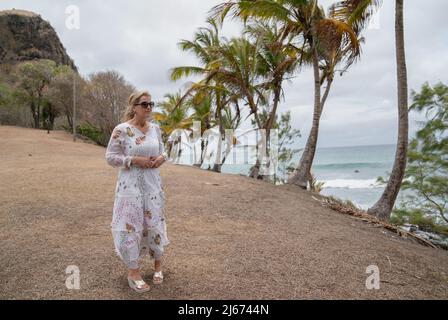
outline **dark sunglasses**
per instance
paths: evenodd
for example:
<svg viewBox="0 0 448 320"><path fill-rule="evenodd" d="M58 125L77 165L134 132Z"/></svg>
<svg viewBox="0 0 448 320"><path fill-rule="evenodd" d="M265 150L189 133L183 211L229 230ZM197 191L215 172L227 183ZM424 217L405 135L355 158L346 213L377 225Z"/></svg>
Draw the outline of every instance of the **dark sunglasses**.
<svg viewBox="0 0 448 320"><path fill-rule="evenodd" d="M135 106L140 105L142 108L147 109L149 108L147 107L151 107L151 109L154 108L155 104L152 100L151 102L147 103L149 102L144 102L136 104L135 105Z"/></svg>

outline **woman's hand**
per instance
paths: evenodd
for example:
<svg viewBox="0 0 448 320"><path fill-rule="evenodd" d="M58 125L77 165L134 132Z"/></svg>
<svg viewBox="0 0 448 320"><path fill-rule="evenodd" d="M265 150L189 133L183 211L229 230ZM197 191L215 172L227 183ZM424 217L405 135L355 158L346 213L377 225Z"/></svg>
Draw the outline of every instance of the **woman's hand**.
<svg viewBox="0 0 448 320"><path fill-rule="evenodd" d="M161 155L157 157L150 157L151 162L152 160L152 164L151 168L157 168L161 166L159 165L162 165L165 161L164 157Z"/></svg>
<svg viewBox="0 0 448 320"><path fill-rule="evenodd" d="M138 166L142 168L158 168L165 160L163 156L154 157L154 156L149 157L145 157L137 156L132 158L132 164Z"/></svg>
<svg viewBox="0 0 448 320"><path fill-rule="evenodd" d="M153 162L150 158L151 157L145 157L137 156L132 158L132 164L142 168L152 168Z"/></svg>

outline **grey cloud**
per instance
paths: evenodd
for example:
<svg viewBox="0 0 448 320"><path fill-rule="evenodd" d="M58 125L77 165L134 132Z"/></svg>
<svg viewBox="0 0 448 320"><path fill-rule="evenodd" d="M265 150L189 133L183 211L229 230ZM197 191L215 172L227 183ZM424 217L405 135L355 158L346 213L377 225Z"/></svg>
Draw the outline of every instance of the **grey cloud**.
<svg viewBox="0 0 448 320"><path fill-rule="evenodd" d="M181 65L196 65L194 56L180 51L176 44L182 39L191 39L196 29L205 25L206 13L220 0L168 1L119 0L103 1L98 0L58 1L5 0L0 3L0 9L20 8L35 11L54 26L67 50L83 74L110 69L118 70L136 87L149 89L157 101L166 93L173 93L182 88L185 81L171 82L168 77L169 68ZM337 77L322 117L319 146L396 143L396 82L394 38L394 1L384 0L380 15L380 28L366 31L362 58L342 77ZM448 4L445 0L430 0L425 2L408 0L405 4L405 27L409 88L418 90L424 82L447 81L448 65L448 25L445 20ZM285 84L285 100L280 107L281 112L291 110L293 127L300 129L303 137L296 144L303 147L310 127L312 116L313 94L312 72L306 68L289 84ZM68 30L65 26L65 8L70 4L78 5L81 11L81 30ZM235 23L226 24L224 32L226 36L237 35L239 26ZM418 115L411 114L411 133L416 130L415 120L422 118ZM325 6L335 1L320 1Z"/></svg>

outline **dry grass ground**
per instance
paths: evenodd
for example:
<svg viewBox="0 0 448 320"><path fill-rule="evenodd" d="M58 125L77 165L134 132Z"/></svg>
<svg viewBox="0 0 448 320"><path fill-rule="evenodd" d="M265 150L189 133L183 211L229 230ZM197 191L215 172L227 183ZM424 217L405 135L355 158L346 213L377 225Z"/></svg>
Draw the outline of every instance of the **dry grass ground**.
<svg viewBox="0 0 448 320"><path fill-rule="evenodd" d="M213 173L193 168L166 164L162 166L162 176L166 189L168 234L170 241L164 260L165 282L159 286L152 285L151 292L140 295L129 290L125 277L126 270L114 253L110 225L117 171L106 164L104 157L105 148L78 141L74 144L67 133L58 131L47 135L46 131L5 126L1 126L0 179L0 229L1 245L0 268L0 298L7 299L280 299L361 299L448 298L448 251L426 247L382 229L323 207L306 192L287 186L279 187L240 176ZM65 268L70 265L78 265L81 275L81 290L67 290ZM367 277L366 268L371 264L379 266L381 283L379 290L367 290L365 284ZM143 265L144 278L150 280L154 268L148 259Z"/></svg>

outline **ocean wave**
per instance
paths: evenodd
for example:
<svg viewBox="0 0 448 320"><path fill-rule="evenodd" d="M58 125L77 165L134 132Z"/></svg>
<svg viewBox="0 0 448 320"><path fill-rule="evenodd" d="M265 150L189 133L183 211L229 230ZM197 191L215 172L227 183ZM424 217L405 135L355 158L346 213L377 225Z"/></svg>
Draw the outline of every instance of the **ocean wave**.
<svg viewBox="0 0 448 320"><path fill-rule="evenodd" d="M377 183L375 179L366 179L362 180L352 179L333 179L335 180L330 180L324 181L325 183L323 187L324 188L336 188L357 189L363 189L380 188L384 187L382 185Z"/></svg>
<svg viewBox="0 0 448 320"><path fill-rule="evenodd" d="M319 164L313 165L314 170L315 169L335 169L354 168L381 168L386 166L390 166L390 164L385 162L363 162L361 163L337 163L323 164Z"/></svg>

